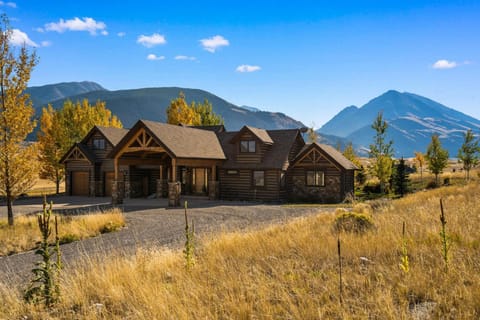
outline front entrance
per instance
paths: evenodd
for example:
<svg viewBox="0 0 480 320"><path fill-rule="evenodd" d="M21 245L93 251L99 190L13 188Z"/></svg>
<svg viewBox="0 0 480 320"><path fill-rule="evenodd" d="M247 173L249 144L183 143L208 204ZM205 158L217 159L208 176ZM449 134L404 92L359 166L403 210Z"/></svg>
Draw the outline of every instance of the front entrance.
<svg viewBox="0 0 480 320"><path fill-rule="evenodd" d="M180 174L181 182L182 186L181 191L183 195L195 195L204 196L208 194L208 181L210 169L206 168L202 168L180 167Z"/></svg>

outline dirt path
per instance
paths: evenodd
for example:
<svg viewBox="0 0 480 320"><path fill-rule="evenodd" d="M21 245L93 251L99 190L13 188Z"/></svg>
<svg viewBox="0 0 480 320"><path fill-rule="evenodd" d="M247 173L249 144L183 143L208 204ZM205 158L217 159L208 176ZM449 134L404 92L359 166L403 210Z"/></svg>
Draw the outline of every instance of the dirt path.
<svg viewBox="0 0 480 320"><path fill-rule="evenodd" d="M112 252L118 252L128 255L134 254L137 249L153 246L178 247L184 242L184 209L177 209L151 208L144 210L135 210L131 208L125 212L128 227L120 231L85 240L63 245L61 248L66 268L71 268L82 257L101 257ZM320 209L311 207L295 208L278 205L245 205L221 205L188 209L189 217L194 218L196 233L201 235L223 231L243 230L247 228L258 227L263 225L285 221L295 217L305 216L318 213ZM31 277L30 270L38 259L31 251L6 257L0 257L0 282L12 285L24 285Z"/></svg>

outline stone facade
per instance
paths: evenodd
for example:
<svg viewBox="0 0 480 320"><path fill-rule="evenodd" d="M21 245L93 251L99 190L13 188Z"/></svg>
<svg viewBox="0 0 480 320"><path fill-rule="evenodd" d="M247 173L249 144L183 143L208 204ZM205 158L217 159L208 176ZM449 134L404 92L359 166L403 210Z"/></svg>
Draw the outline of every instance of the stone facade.
<svg viewBox="0 0 480 320"><path fill-rule="evenodd" d="M172 207L178 207L180 204L181 187L181 183L179 182L169 182L168 185L168 194L169 206Z"/></svg>
<svg viewBox="0 0 480 320"><path fill-rule="evenodd" d="M291 201L304 201L308 202L331 203L337 203L342 201L340 192L341 186L340 175L333 176L325 175L325 186L307 186L305 182L305 178L299 177L293 177L293 183L292 190L290 194Z"/></svg>

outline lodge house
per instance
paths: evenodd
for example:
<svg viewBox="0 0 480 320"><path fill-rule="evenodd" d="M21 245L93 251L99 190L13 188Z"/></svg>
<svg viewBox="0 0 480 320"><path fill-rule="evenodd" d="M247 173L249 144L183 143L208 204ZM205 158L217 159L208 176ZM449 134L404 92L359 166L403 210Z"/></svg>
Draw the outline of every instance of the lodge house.
<svg viewBox="0 0 480 320"><path fill-rule="evenodd" d="M229 132L222 126L197 126L173 125L140 119L130 130L95 126L82 140L71 147L61 160L66 170L66 193L70 195L95 196L112 196L112 203L121 203L123 199L143 197L168 197L170 206L179 206L181 195L192 195L207 196L212 199L260 201L338 203L354 192L354 172L357 168L333 147L323 144L305 142L300 129L267 130L245 126L239 131Z"/></svg>

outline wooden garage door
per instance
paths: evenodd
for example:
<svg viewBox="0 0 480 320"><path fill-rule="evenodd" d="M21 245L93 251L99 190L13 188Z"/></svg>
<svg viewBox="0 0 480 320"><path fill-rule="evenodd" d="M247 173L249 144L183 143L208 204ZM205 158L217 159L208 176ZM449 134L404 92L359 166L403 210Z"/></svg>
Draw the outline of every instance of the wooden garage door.
<svg viewBox="0 0 480 320"><path fill-rule="evenodd" d="M106 172L105 175L105 196L108 197L112 195L112 187L114 179L114 172Z"/></svg>
<svg viewBox="0 0 480 320"><path fill-rule="evenodd" d="M88 196L89 194L89 172L79 171L74 171L76 172L72 172L72 195L79 196Z"/></svg>

